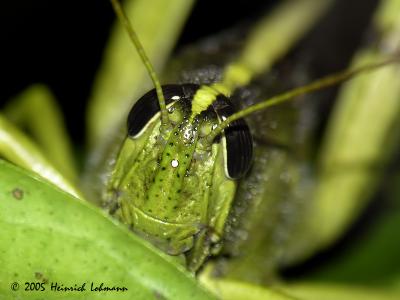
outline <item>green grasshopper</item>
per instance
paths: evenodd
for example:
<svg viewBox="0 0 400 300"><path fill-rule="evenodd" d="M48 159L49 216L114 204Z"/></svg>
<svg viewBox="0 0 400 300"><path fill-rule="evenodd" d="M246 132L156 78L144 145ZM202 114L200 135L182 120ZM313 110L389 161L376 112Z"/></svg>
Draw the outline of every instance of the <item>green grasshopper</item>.
<svg viewBox="0 0 400 300"><path fill-rule="evenodd" d="M252 158L252 138L248 127L242 118L257 111L347 79L358 73L383 66L391 61L367 66L326 77L309 85L292 90L236 112L229 98L236 89L249 83L252 78L266 67L258 52L261 47L250 42L243 51L241 57L225 68L219 81L209 84L186 83L179 85L160 85L136 35L117 0L112 1L117 14L124 23L153 81L155 89L147 93L135 103L128 116L127 126L128 136L123 142L111 171L103 196L105 206L109 209L110 213L132 227L134 231L152 242L164 251L172 255L186 255L188 269L196 272L211 254L219 252L228 216L233 204L238 179L242 178L249 170ZM265 31L252 38L259 43L265 35ZM291 6L290 11L297 10Z"/></svg>
<svg viewBox="0 0 400 300"><path fill-rule="evenodd" d="M381 67L393 60L380 62L329 76L306 86L295 89L236 112L229 98L235 90L248 84L255 76L268 69L271 57L264 58L261 52L264 34L263 30L255 30L241 57L223 71L221 79L208 85L189 83L182 85L160 85L144 52L117 1L113 1L114 7L126 26L154 82L155 89L147 93L133 106L128 117L127 135L113 153L116 157L107 159L107 176L102 188L97 191L94 202L100 202L110 213L128 225L138 234L144 237L169 254L185 256L188 269L196 272L208 257L219 252L226 225L235 197L238 179L245 176L251 166L252 154L252 139L249 128L243 118L255 112L348 79L361 72ZM47 167L48 179L63 189L79 197L84 197L81 192L58 175L57 168ZM293 12L304 13L302 20L307 19L310 6L320 5L323 10L323 1L302 1L298 6L299 10L290 4L277 12L275 17ZM34 162L24 159L22 153L18 159L2 154L7 158L32 170ZM274 58L282 56L287 43L272 50ZM21 136L21 144L33 153L35 148ZM42 155L34 154L40 165L50 165ZM305 31L308 26L298 28L296 23L287 29ZM34 171L40 172L40 167Z"/></svg>

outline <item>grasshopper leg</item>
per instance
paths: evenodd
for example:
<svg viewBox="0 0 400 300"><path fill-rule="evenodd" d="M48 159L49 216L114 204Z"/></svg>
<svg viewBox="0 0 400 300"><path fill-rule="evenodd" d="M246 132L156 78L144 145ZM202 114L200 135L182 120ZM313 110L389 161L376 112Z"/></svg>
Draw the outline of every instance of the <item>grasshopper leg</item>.
<svg viewBox="0 0 400 300"><path fill-rule="evenodd" d="M79 193L72 182L76 181L76 171L74 167L71 148L62 120L60 112L55 103L54 99L46 87L39 85L35 85L26 90L4 109L4 113L0 115L0 156L5 159L13 163L40 175L60 188L78 197ZM17 124L28 130L32 137L29 136L18 128Z"/></svg>
<svg viewBox="0 0 400 300"><path fill-rule="evenodd" d="M71 180L76 180L77 174L75 164L72 153L72 148L70 140L64 125L63 117L54 97L48 88L44 85L36 84L28 88L12 100L4 109L4 113L6 117L20 128L25 129L41 149L51 163L64 174L64 176Z"/></svg>

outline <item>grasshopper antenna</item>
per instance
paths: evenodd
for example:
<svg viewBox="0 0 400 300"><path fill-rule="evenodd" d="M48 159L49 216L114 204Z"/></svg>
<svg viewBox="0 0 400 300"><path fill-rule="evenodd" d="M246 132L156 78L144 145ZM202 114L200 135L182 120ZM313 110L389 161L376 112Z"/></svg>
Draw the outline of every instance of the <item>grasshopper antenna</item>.
<svg viewBox="0 0 400 300"><path fill-rule="evenodd" d="M169 123L168 112L166 107L164 95L163 94L161 85L158 79L154 69L148 57L147 56L143 47L139 40L139 39L123 9L121 4L119 0L111 0L111 3L116 14L122 24L126 29L128 33L129 37L133 43L140 57L146 68L156 90L158 100L160 108L161 114L161 123L162 127L166 127Z"/></svg>
<svg viewBox="0 0 400 300"><path fill-rule="evenodd" d="M283 103L294 100L295 97L317 91L327 87L335 85L348 80L361 73L375 70L387 65L400 62L400 58L396 57L378 63L365 65L360 67L339 72L319 79L305 86L299 87L277 95L261 102L250 106L240 111L235 113L228 117L215 128L207 137L208 144L211 144L216 137L234 121L249 115L257 111Z"/></svg>

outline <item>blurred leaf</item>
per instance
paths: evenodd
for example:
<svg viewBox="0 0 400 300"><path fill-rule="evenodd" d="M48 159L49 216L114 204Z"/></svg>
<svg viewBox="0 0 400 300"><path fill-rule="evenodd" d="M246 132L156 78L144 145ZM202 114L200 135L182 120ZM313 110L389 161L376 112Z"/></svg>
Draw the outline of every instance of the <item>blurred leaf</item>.
<svg viewBox="0 0 400 300"><path fill-rule="evenodd" d="M297 299L312 300L396 300L400 299L400 291L391 291L387 289L376 289L365 287L361 287L346 285L323 284L309 283L298 283L296 284L290 285L283 287L285 291L290 292L291 295L298 297Z"/></svg>
<svg viewBox="0 0 400 300"><path fill-rule="evenodd" d="M335 284L324 283L306 282L291 284L278 284L266 287L233 280L229 280L214 278L210 278L207 274L203 274L201 280L209 289L213 291L223 299L236 300L257 300L261 299L276 300L356 300L392 300L399 299L400 295L400 291L380 288L371 288L367 287Z"/></svg>
<svg viewBox="0 0 400 300"><path fill-rule="evenodd" d="M399 145L400 121L399 117L400 111L400 64L393 63L376 71L360 75L348 82L341 91L326 133L324 146L320 154L319 182L315 194L315 202L307 219L308 224L304 238L305 253L311 254L317 250L331 245L354 221L360 214L376 191L382 179L382 175ZM395 12L387 8L400 7L400 0L387 0L382 2L375 16L374 30L380 33L378 40L358 52L353 62L353 67L386 60L400 51L398 40L400 32L400 9Z"/></svg>
<svg viewBox="0 0 400 300"><path fill-rule="evenodd" d="M297 299L275 290L271 288L235 280L223 279L214 278L209 276L210 274L211 268L207 268L200 277L200 281L216 294L222 299L237 300L255 300L259 299L278 300L292 300Z"/></svg>
<svg viewBox="0 0 400 300"><path fill-rule="evenodd" d="M400 241L398 233L400 226L400 195L399 191L400 181L400 176L394 176L392 182L392 186L389 186L388 194L391 199L379 199L385 202L386 211L378 213L370 229L363 233L363 236L356 239L345 252L320 266L306 278L307 280L353 284L366 284L373 285L384 284L388 285L397 283L400 278L400 261L397 256L400 252Z"/></svg>

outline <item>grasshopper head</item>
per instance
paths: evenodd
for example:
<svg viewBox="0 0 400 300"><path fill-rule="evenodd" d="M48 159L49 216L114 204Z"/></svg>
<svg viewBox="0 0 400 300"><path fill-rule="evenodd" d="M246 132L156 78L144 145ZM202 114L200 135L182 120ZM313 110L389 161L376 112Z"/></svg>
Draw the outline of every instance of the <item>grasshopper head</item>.
<svg viewBox="0 0 400 300"><path fill-rule="evenodd" d="M221 214L220 210L229 210L225 205L221 205L220 199L233 199L235 184L232 180L243 176L249 168L252 155L252 141L249 129L243 120L236 121L210 144L207 138L210 132L222 121L235 112L232 104L226 96L218 95L206 109L194 114L193 105L199 86L194 84L184 84L182 85L164 85L163 91L167 107L170 125L167 131L161 130L160 111L155 90L150 91L137 101L129 113L127 125L128 135L120 150L108 187L108 201L114 204L114 213L124 222L132 226L135 231L145 235L172 254L182 253L192 247L194 236L205 227L213 227L213 219L218 219L216 215Z"/></svg>

